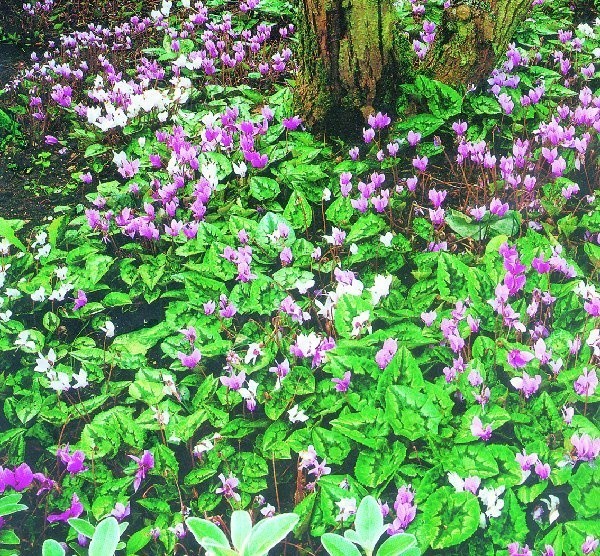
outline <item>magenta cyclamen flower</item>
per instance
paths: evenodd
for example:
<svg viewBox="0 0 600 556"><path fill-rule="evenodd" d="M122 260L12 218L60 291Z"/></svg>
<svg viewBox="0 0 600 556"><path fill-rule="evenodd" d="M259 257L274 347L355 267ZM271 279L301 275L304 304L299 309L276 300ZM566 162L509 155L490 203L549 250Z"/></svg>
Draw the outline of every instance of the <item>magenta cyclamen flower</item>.
<svg viewBox="0 0 600 556"><path fill-rule="evenodd" d="M513 349L508 353L507 358L509 364L514 368L520 368L524 367L534 358L534 354L517 349Z"/></svg>
<svg viewBox="0 0 600 556"><path fill-rule="evenodd" d="M78 498L77 494L73 494L70 507L62 513L54 514L49 515L47 519L48 522L52 523L61 521L62 522L67 522L71 518L76 518L80 516L83 512L83 506Z"/></svg>
<svg viewBox="0 0 600 556"><path fill-rule="evenodd" d="M35 477L31 469L27 464L23 463L11 471L10 469L0 467L0 493L2 493L9 487L13 489L17 492L23 491L31 485Z"/></svg>
<svg viewBox="0 0 600 556"><path fill-rule="evenodd" d="M201 359L201 353L196 347L191 354L185 354L179 350L178 357L182 365L188 368L194 368L198 364Z"/></svg>
<svg viewBox="0 0 600 556"><path fill-rule="evenodd" d="M516 389L521 391L526 399L527 399L532 395L539 389L542 379L541 375L536 375L532 377L525 372L524 371L522 377L515 377L510 380L511 383Z"/></svg>
<svg viewBox="0 0 600 556"><path fill-rule="evenodd" d="M426 169L428 164L428 159L426 156L420 157L421 156L416 156L412 161L412 165L418 170L424 173Z"/></svg>
<svg viewBox="0 0 600 556"><path fill-rule="evenodd" d="M82 290L78 290L77 294L77 298L74 299L74 304L73 309L74 311L78 310L86 305L88 301L85 292Z"/></svg>
<svg viewBox="0 0 600 556"><path fill-rule="evenodd" d="M226 479L224 475L220 473L219 478L222 483L222 487L217 488L215 492L218 494L222 494L226 499L233 499L238 502L241 500L240 494L235 491L239 484L239 480L232 476Z"/></svg>
<svg viewBox="0 0 600 556"><path fill-rule="evenodd" d="M83 451L77 450L71 454L69 445L68 444L63 448L59 448L57 452L57 456L66 466L68 472L73 475L86 471L88 468L83 465L85 459L85 455Z"/></svg>
<svg viewBox="0 0 600 556"><path fill-rule="evenodd" d="M146 476L148 471L154 468L154 458L153 454L149 450L145 450L140 458L132 455L128 455L132 460L136 462L138 467L135 474L135 479L133 484L134 488L134 491L137 491L142 481Z"/></svg>
<svg viewBox="0 0 600 556"><path fill-rule="evenodd" d="M373 114L368 117L368 123L372 128L376 130L378 129L382 129L388 126L391 122L391 118L387 114L383 114L379 112L373 116Z"/></svg>
<svg viewBox="0 0 600 556"><path fill-rule="evenodd" d="M301 124L302 123L302 119L298 116L297 115L289 118L285 118L282 120L282 124L286 130L292 131L296 130Z"/></svg>
<svg viewBox="0 0 600 556"><path fill-rule="evenodd" d="M551 469L549 464L544 464L539 460L538 460L535 465L534 471L538 476L540 479L544 480L548 479L549 476L551 472Z"/></svg>
<svg viewBox="0 0 600 556"><path fill-rule="evenodd" d="M470 426L471 432L473 435L487 442L491 437L492 431L491 425L486 425L484 429L481 419L477 416L474 416Z"/></svg>
<svg viewBox="0 0 600 556"><path fill-rule="evenodd" d="M508 556L532 556L532 552L527 545L521 547L519 542L515 542L509 544L507 548L508 552Z"/></svg>

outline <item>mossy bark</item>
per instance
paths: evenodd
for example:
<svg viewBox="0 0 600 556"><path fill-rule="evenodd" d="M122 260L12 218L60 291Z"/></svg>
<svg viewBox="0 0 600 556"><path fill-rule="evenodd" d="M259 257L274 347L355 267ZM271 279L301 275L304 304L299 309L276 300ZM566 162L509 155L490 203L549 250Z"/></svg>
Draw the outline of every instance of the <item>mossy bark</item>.
<svg viewBox="0 0 600 556"><path fill-rule="evenodd" d="M410 71L409 45L406 38L402 39L396 35L393 7L389 0L302 0L299 33L299 49L301 69L298 79L298 93L304 117L309 124L321 123L330 129L348 124L358 116L370 113L375 105L384 105L393 98L398 75L408 75Z"/></svg>
<svg viewBox="0 0 600 556"><path fill-rule="evenodd" d="M412 81L414 74L412 47L406 35L396 22L392 0L300 0L299 29L299 50L300 70L297 81L300 109L309 125L317 125L339 132L341 127L352 133L351 126L362 127L362 117L375 109L392 110L398 86ZM424 70L435 78L450 84L475 83L487 76L505 50L518 24L526 17L532 0L464 0L445 11L443 24L439 28L434 47L418 71Z"/></svg>
<svg viewBox="0 0 600 556"><path fill-rule="evenodd" d="M434 47L425 61L425 66L434 78L451 85L477 83L488 76L498 60L504 53L520 22L524 20L531 8L531 0L492 0L491 2L472 0L447 9L444 15L444 20L438 31Z"/></svg>

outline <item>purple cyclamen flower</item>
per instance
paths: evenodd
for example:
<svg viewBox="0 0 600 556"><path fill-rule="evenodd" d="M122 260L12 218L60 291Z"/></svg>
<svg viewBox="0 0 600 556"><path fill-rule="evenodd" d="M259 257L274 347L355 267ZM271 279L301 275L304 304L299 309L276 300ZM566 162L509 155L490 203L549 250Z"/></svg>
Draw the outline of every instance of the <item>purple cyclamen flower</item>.
<svg viewBox="0 0 600 556"><path fill-rule="evenodd" d="M132 455L128 455L132 460L136 462L138 467L135 474L135 479L133 485L135 491L137 491L142 481L146 476L148 471L154 468L154 458L153 454L149 450L145 450L140 458Z"/></svg>
<svg viewBox="0 0 600 556"><path fill-rule="evenodd" d="M347 392L350 384L351 378L351 371L346 371L342 379L337 378L333 378L332 381L335 385L335 390L338 392Z"/></svg>
<svg viewBox="0 0 600 556"><path fill-rule="evenodd" d="M201 353L196 347L190 355L186 354L178 350L178 357L182 365L190 369L196 367L201 359Z"/></svg>
<svg viewBox="0 0 600 556"><path fill-rule="evenodd" d="M16 491L20 492L31 486L32 483L35 477L30 468L26 463L22 463L12 471L7 468L5 469L0 466L0 493L4 492L7 487L10 487Z"/></svg>
<svg viewBox="0 0 600 556"><path fill-rule="evenodd" d="M62 513L52 514L47 517L47 521L51 523L57 522L61 521L66 523L70 518L76 518L80 516L83 512L83 506L78 498L77 494L73 494L70 507Z"/></svg>
<svg viewBox="0 0 600 556"><path fill-rule="evenodd" d="M543 257L536 257L532 260L531 267L535 270L540 274L545 274L549 272L551 268L550 263L544 260Z"/></svg>
<svg viewBox="0 0 600 556"><path fill-rule="evenodd" d="M397 341L393 338L389 338L384 341L382 349L378 351L375 357L375 360L381 370L385 369L389 364L397 351L398 347Z"/></svg>
<svg viewBox="0 0 600 556"><path fill-rule="evenodd" d="M80 289L77 293L77 298L74 299L74 304L73 309L74 311L78 310L86 305L88 301L86 295L84 291Z"/></svg>

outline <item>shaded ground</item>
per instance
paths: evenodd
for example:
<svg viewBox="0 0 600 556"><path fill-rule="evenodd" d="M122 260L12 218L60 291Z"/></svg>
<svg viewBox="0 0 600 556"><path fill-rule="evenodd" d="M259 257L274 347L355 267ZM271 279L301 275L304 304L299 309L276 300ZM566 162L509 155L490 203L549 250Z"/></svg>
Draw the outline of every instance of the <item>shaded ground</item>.
<svg viewBox="0 0 600 556"><path fill-rule="evenodd" d="M49 167L43 171L32 163L33 150L26 147L22 148L17 147L14 141L4 139L12 131L0 125L0 217L7 218L19 218L37 223L46 216L50 215L57 204L66 204L65 200L57 199L48 194L51 188L56 186L63 172L52 171ZM0 44L0 90L29 59L29 52L12 44Z"/></svg>

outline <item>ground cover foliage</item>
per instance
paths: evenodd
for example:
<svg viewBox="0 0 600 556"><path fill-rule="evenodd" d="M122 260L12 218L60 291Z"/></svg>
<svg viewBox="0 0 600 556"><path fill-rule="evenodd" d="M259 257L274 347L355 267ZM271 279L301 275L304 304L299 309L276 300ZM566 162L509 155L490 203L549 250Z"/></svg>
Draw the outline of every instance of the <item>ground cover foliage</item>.
<svg viewBox="0 0 600 556"><path fill-rule="evenodd" d="M598 94L599 22L575 25L568 4L536 2L501 65L486 81L456 90L420 74L398 101L398 115L372 114L357 144L328 143L304 129L294 103L294 29L291 9L278 1L163 5L146 17L137 15L112 28L93 25L62 36L7 88L5 111L18 124L21 138L78 166L72 182L96 189L74 208L60 207L47 223L0 219L0 424L1 554L195 554L284 554L389 554L565 555L594 553L598 545L599 452L597 366L600 355L600 292L596 292L600 223L596 199L600 102ZM399 6L399 17L414 43L416 72L434 38L445 6L433 2Z"/></svg>

